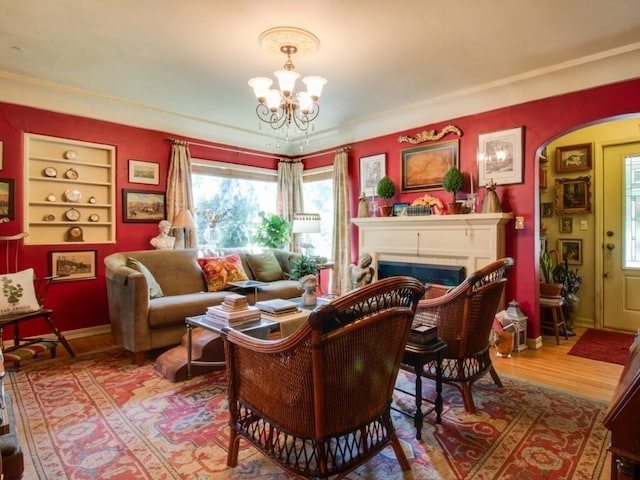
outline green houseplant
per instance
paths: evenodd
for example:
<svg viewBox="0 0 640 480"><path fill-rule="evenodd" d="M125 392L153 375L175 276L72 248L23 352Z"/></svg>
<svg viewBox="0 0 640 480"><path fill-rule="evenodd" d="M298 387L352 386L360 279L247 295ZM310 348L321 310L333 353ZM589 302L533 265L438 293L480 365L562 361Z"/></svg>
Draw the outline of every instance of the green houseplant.
<svg viewBox="0 0 640 480"><path fill-rule="evenodd" d="M287 274L288 278L293 280L297 280L305 276L310 274L314 275L317 273L319 264L315 258L305 255L301 255L292 261L292 265L290 270Z"/></svg>
<svg viewBox="0 0 640 480"><path fill-rule="evenodd" d="M384 205L381 207L382 211L382 216L389 216L392 210L392 206L388 205L388 199L392 198L395 194L395 185L391 179L385 174L378 182L376 187L376 191L378 196L384 199Z"/></svg>
<svg viewBox="0 0 640 480"><path fill-rule="evenodd" d="M459 213L461 204L456 201L456 194L461 191L464 185L464 176L457 167L453 166L445 173L443 180L443 187L445 191L452 193L452 201L448 203L448 209L450 213Z"/></svg>
<svg viewBox="0 0 640 480"><path fill-rule="evenodd" d="M253 238L256 243L271 248L283 248L290 240L291 223L279 215L272 213L266 213L261 210L258 214L261 220L256 233Z"/></svg>

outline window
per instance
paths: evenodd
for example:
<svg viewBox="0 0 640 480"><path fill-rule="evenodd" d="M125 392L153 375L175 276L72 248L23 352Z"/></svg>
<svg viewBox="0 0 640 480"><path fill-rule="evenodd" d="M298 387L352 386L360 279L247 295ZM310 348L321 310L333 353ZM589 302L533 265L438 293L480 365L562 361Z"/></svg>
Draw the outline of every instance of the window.
<svg viewBox="0 0 640 480"><path fill-rule="evenodd" d="M197 227L198 245L222 248L248 246L252 245L252 238L259 220L258 211L276 212L276 188L277 172L266 169L207 161L195 160L192 163L192 177L194 201L196 210L195 220Z"/></svg>
<svg viewBox="0 0 640 480"><path fill-rule="evenodd" d="M303 173L303 190L305 211L311 213L319 213L321 217L321 233L317 234L305 234L304 242L313 245L313 255L323 256L331 260L332 254L333 220L333 192L332 167L324 167L315 169Z"/></svg>
<svg viewBox="0 0 640 480"><path fill-rule="evenodd" d="M274 214L277 210L277 171L267 169L209 161L192 159L192 177L194 201L196 210L197 240L199 246L223 248L249 246L253 245L252 237L259 222L258 212L263 211ZM306 212L321 214L321 234L304 234L302 241L313 245L312 254L331 258L332 253L333 201L332 167L324 167L303 172L303 192Z"/></svg>

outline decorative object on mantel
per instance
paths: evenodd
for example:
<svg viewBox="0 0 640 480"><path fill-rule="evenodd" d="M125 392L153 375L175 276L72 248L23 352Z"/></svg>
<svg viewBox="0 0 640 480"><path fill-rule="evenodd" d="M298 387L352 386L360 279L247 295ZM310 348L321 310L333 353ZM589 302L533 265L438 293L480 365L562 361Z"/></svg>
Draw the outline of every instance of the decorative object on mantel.
<svg viewBox="0 0 640 480"><path fill-rule="evenodd" d="M376 189L378 196L384 199L384 204L381 208L382 214L383 217L387 217L391 214L392 210L392 206L388 204L388 199L392 198L395 194L395 185L388 175L384 175L379 181L377 185Z"/></svg>
<svg viewBox="0 0 640 480"><path fill-rule="evenodd" d="M369 217L367 198L364 192L362 192L360 197L359 198L358 212L357 216L360 218Z"/></svg>
<svg viewBox="0 0 640 480"><path fill-rule="evenodd" d="M438 140L442 138L449 133L455 133L458 137L462 136L462 131L457 127L453 125L447 125L438 133L436 133L436 130L426 130L417 134L415 137L401 136L397 139L400 144L404 142L408 143L415 144L421 143L427 141L434 141Z"/></svg>
<svg viewBox="0 0 640 480"><path fill-rule="evenodd" d="M443 202L440 199L429 194L425 194L425 195L414 200L406 210L407 215L410 216L431 215L433 214L437 215L441 214L444 208Z"/></svg>
<svg viewBox="0 0 640 480"><path fill-rule="evenodd" d="M456 194L461 191L464 185L464 176L457 167L452 166L445 174L443 178L443 187L445 191L452 193L452 201L447 204L448 212L452 214L456 214L460 213L461 204L456 201Z"/></svg>
<svg viewBox="0 0 640 480"><path fill-rule="evenodd" d="M483 200L482 209L482 213L498 213L502 212L499 198L495 190L497 186L493 179L489 179L486 185L487 192Z"/></svg>

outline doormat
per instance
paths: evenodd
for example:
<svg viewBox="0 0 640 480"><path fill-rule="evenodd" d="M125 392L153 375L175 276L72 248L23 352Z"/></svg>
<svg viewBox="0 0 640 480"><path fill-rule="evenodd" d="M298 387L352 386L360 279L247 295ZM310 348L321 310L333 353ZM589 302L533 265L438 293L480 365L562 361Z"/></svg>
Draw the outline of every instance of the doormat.
<svg viewBox="0 0 640 480"><path fill-rule="evenodd" d="M568 353L572 355L595 360L622 365L625 365L629 356L629 349L634 339L634 334L595 329L590 328L583 333Z"/></svg>

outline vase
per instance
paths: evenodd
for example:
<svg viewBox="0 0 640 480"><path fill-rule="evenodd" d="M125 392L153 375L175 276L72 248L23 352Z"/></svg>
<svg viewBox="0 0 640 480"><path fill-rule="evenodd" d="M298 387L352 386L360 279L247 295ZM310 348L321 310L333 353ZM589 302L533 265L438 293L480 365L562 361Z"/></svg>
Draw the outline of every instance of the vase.
<svg viewBox="0 0 640 480"><path fill-rule="evenodd" d="M565 302L564 309L565 323L567 327L567 334L571 336L575 335L573 328L574 322L576 318L578 312L580 308L580 298L574 293L569 293L564 296Z"/></svg>

